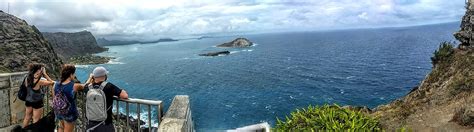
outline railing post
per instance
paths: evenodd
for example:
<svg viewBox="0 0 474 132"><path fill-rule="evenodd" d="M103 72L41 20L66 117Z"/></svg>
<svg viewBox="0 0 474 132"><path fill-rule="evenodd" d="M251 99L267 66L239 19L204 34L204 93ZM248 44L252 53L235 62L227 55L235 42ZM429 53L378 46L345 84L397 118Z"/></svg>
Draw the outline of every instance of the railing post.
<svg viewBox="0 0 474 132"><path fill-rule="evenodd" d="M129 126L129 104L130 103L126 102L126 117L127 115L126 120L126 129L128 132Z"/></svg>
<svg viewBox="0 0 474 132"><path fill-rule="evenodd" d="M137 105L137 120L138 118L137 123L138 124L137 128L138 126L137 130L138 132L142 131L140 129L140 124L141 126L140 122L141 124L140 120L141 122L140 117L140 112L141 112L140 108L140 104L138 102Z"/></svg>
<svg viewBox="0 0 474 132"><path fill-rule="evenodd" d="M152 124L151 126L151 116L152 118L151 113L151 106L152 105L148 104L148 120L149 132L151 132L152 129L151 128Z"/></svg>
<svg viewBox="0 0 474 132"><path fill-rule="evenodd" d="M117 120L121 119L120 118L119 109L119 100L116 100L116 112Z"/></svg>
<svg viewBox="0 0 474 132"><path fill-rule="evenodd" d="M162 103L158 105L158 110L159 108L158 115L158 119L159 123L161 123L163 115L163 104Z"/></svg>

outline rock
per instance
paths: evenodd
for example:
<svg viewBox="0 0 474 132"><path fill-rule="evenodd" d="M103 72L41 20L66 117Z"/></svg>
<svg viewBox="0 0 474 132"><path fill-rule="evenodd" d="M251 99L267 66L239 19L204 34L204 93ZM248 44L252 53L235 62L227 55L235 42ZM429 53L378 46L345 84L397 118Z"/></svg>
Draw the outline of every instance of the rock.
<svg viewBox="0 0 474 132"><path fill-rule="evenodd" d="M253 43L247 39L245 38L238 38L230 42L219 45L216 46L218 47L248 47L253 45Z"/></svg>
<svg viewBox="0 0 474 132"><path fill-rule="evenodd" d="M474 29L474 7L472 7L472 3L468 2L466 6L467 7L465 14L462 19L461 24L461 29L457 32L454 33L454 37L461 42L459 46L461 48L470 47L474 46L474 40L471 39L474 34L473 30L471 29Z"/></svg>
<svg viewBox="0 0 474 132"><path fill-rule="evenodd" d="M217 56L222 54L223 55L227 55L231 53L228 51L220 51L218 52L212 52L203 54L199 54L199 56Z"/></svg>
<svg viewBox="0 0 474 132"><path fill-rule="evenodd" d="M455 113L451 121L453 121L460 125L465 126L474 126L474 107L468 108L464 107L458 108L460 109L455 110Z"/></svg>
<svg viewBox="0 0 474 132"><path fill-rule="evenodd" d="M0 43L0 72L11 72L26 71L28 64L33 62L42 63L46 65L46 67L51 74L53 76L57 77L59 74L59 68L62 63L62 61L57 55L55 51L52 47L47 40L42 37L41 33L37 32L34 26L30 26L25 21L14 16L0 11L0 28L1 26L0 35L0 41L3 43Z"/></svg>
<svg viewBox="0 0 474 132"><path fill-rule="evenodd" d="M372 111L371 109L366 106L355 106L345 105L347 106L343 106L342 108L351 110L356 111L362 112L365 113L371 113Z"/></svg>

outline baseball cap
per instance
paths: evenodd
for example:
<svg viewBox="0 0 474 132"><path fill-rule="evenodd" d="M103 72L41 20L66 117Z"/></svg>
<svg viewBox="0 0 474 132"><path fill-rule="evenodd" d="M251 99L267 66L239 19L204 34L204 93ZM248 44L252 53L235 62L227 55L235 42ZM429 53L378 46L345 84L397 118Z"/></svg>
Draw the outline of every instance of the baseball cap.
<svg viewBox="0 0 474 132"><path fill-rule="evenodd" d="M96 67L93 71L92 73L94 77L101 77L107 75L109 73L104 67L100 66L101 67Z"/></svg>

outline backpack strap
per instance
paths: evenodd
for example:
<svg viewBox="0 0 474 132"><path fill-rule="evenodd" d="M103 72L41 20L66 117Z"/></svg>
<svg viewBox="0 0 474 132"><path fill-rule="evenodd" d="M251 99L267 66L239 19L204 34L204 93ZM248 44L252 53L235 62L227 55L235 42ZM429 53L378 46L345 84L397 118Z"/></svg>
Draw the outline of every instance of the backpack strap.
<svg viewBox="0 0 474 132"><path fill-rule="evenodd" d="M103 90L108 83L109 82L103 81L105 82L102 82L99 88L101 90Z"/></svg>
<svg viewBox="0 0 474 132"><path fill-rule="evenodd" d="M93 84L91 83L87 83L86 85L89 90L92 89L93 89Z"/></svg>

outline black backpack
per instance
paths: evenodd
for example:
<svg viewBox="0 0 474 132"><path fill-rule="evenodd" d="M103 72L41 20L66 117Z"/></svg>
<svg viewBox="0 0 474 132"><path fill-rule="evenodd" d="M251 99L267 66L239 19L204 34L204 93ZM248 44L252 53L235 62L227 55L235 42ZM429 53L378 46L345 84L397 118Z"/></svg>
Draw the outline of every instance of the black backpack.
<svg viewBox="0 0 474 132"><path fill-rule="evenodd" d="M25 81L27 77L28 76L25 76L20 86L20 88L18 92L17 96L20 100L25 101L28 93L27 90L28 92L27 88L29 87L26 87L25 82ZM32 88L35 87L37 83L38 83L40 79L37 79L39 80L35 82Z"/></svg>

